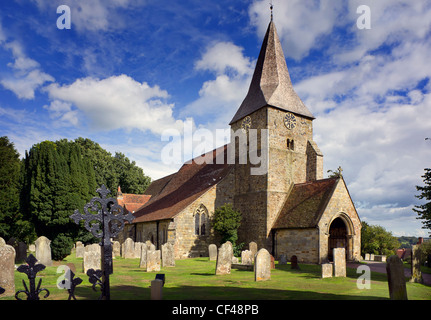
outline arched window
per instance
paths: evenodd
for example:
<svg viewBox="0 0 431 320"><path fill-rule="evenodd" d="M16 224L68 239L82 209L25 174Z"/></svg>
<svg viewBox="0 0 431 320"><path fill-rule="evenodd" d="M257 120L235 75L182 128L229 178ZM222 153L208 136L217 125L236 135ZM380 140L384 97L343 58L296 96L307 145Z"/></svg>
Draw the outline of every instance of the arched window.
<svg viewBox="0 0 431 320"><path fill-rule="evenodd" d="M202 204L196 209L195 214L195 235L205 235L206 233L208 215L208 211L206 207Z"/></svg>

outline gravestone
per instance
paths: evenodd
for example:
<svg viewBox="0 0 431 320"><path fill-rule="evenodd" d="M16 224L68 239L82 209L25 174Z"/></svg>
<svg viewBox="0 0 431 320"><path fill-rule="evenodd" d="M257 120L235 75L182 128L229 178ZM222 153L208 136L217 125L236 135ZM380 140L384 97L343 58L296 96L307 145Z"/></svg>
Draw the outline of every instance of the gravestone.
<svg viewBox="0 0 431 320"><path fill-rule="evenodd" d="M271 276L271 256L268 251L264 248L261 248L257 253L255 257L254 270L255 268L255 281L263 281L270 280Z"/></svg>
<svg viewBox="0 0 431 320"><path fill-rule="evenodd" d="M11 296L15 295L15 280L14 276L15 266L15 254L16 256L15 250L12 246L4 244L4 241L0 241L0 287L6 290L2 295L2 297L7 296Z"/></svg>
<svg viewBox="0 0 431 320"><path fill-rule="evenodd" d="M279 260L279 264L282 265L286 265L287 263L287 255L285 254L281 254Z"/></svg>
<svg viewBox="0 0 431 320"><path fill-rule="evenodd" d="M159 279L155 279L151 281L151 300L162 300L163 282L163 280Z"/></svg>
<svg viewBox="0 0 431 320"><path fill-rule="evenodd" d="M6 244L5 240L1 237L0 238L0 247L5 246L3 245L7 245Z"/></svg>
<svg viewBox="0 0 431 320"><path fill-rule="evenodd" d="M232 261L233 251L232 245L230 241L225 242L227 243L222 244L218 250L217 260L216 265L216 269L215 274L217 275L221 275L230 274Z"/></svg>
<svg viewBox="0 0 431 320"><path fill-rule="evenodd" d="M101 251L101 246L97 243L93 243L95 244L86 245L85 248L85 252L97 252Z"/></svg>
<svg viewBox="0 0 431 320"><path fill-rule="evenodd" d="M161 251L159 250L148 250L147 253L147 264L146 271L149 272L156 271L160 271L161 259Z"/></svg>
<svg viewBox="0 0 431 320"><path fill-rule="evenodd" d="M147 250L152 250L152 251L156 250L156 248L154 244L151 244L153 243L149 240L148 239L145 243L145 244L147 248Z"/></svg>
<svg viewBox="0 0 431 320"><path fill-rule="evenodd" d="M124 243L123 258L135 258L134 243L134 242L131 238L127 238Z"/></svg>
<svg viewBox="0 0 431 320"><path fill-rule="evenodd" d="M333 249L334 267L334 276L337 277L346 277L346 263L345 252L345 248L335 248Z"/></svg>
<svg viewBox="0 0 431 320"><path fill-rule="evenodd" d="M134 245L134 258L140 258L141 256L142 246L145 246L145 244L141 242L135 242Z"/></svg>
<svg viewBox="0 0 431 320"><path fill-rule="evenodd" d="M293 255L291 258L291 269L299 270L300 269L298 264L298 260L296 255Z"/></svg>
<svg viewBox="0 0 431 320"><path fill-rule="evenodd" d="M412 248L412 254L411 273L411 277L410 282L417 283L423 283L423 279L421 271L421 267L420 258L421 258L420 245L413 245Z"/></svg>
<svg viewBox="0 0 431 320"><path fill-rule="evenodd" d="M84 257L85 247L81 241L77 241L76 244L75 254L76 258L82 258Z"/></svg>
<svg viewBox="0 0 431 320"><path fill-rule="evenodd" d="M253 260L255 259L255 256L258 250L258 248L256 242L250 242L249 245L249 250L252 252Z"/></svg>
<svg viewBox="0 0 431 320"><path fill-rule="evenodd" d="M386 262L386 267L390 299L395 300L407 300L407 294L405 277L404 272L404 268L403 264L401 260L398 256L394 255L388 258Z"/></svg>
<svg viewBox="0 0 431 320"><path fill-rule="evenodd" d="M370 255L371 254L367 253L365 255L365 260L368 261L370 260Z"/></svg>
<svg viewBox="0 0 431 320"><path fill-rule="evenodd" d="M232 259L232 264L239 264L239 259L237 257L233 256Z"/></svg>
<svg viewBox="0 0 431 320"><path fill-rule="evenodd" d="M252 251L248 250L245 250L241 252L241 264L246 265L252 265L253 263L254 258L252 254Z"/></svg>
<svg viewBox="0 0 431 320"><path fill-rule="evenodd" d="M325 263L321 265L322 267L322 278L328 278L333 276L333 265L330 263Z"/></svg>
<svg viewBox="0 0 431 320"><path fill-rule="evenodd" d="M51 241L47 238L45 236L41 236L35 241L36 251L36 258L38 262L46 266L52 266L52 262L51 249L50 245Z"/></svg>
<svg viewBox="0 0 431 320"><path fill-rule="evenodd" d="M18 245L14 248L16 252L15 262L18 263L23 262L27 257L27 245L23 242L20 241L16 244Z"/></svg>
<svg viewBox="0 0 431 320"><path fill-rule="evenodd" d="M28 250L33 253L35 253L36 249L35 248L35 244L30 244Z"/></svg>
<svg viewBox="0 0 431 320"><path fill-rule="evenodd" d="M146 269L147 267L147 255L148 249L146 245L144 244L145 245L141 246L141 255L140 264L140 268L142 268Z"/></svg>
<svg viewBox="0 0 431 320"><path fill-rule="evenodd" d="M113 257L120 257L121 255L121 246L119 241L113 241Z"/></svg>
<svg viewBox="0 0 431 320"><path fill-rule="evenodd" d="M374 261L374 254L370 254L370 261Z"/></svg>
<svg viewBox="0 0 431 320"><path fill-rule="evenodd" d="M101 250L97 251L92 251L84 252L83 263L83 272L86 273L89 269L100 270L101 270Z"/></svg>
<svg viewBox="0 0 431 320"><path fill-rule="evenodd" d="M162 252L161 250L162 258L162 263L163 267L175 267L175 261L174 250L174 246L169 242L162 245Z"/></svg>
<svg viewBox="0 0 431 320"><path fill-rule="evenodd" d="M216 261L217 259L217 246L214 244L210 244L208 248L209 252L209 260L212 261Z"/></svg>

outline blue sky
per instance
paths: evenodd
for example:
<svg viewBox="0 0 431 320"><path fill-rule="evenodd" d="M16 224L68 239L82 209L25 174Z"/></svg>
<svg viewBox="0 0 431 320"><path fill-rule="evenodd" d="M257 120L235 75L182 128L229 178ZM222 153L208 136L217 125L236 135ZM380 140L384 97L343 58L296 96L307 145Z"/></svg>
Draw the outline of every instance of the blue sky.
<svg viewBox="0 0 431 320"><path fill-rule="evenodd" d="M163 163L160 152L167 143L160 136L169 129L181 129L185 123L192 123L195 129L225 129L245 96L270 16L269 1L215 0L204 1L100 0L7 0L0 3L0 136L8 136L22 155L34 144L46 140L89 138L111 152L120 151L143 168L145 173L155 179L176 171L181 161L174 165ZM411 208L417 203L415 185L421 185L424 168L430 167L431 151L431 127L431 71L429 60L431 49L431 2L424 0L407 1L399 0L329 0L325 1L273 0L275 23L280 37L295 90L314 115L314 138L324 155L324 173L342 166L345 179L361 219L371 224L381 225L396 235L429 236ZM62 4L71 8L71 29L57 29L57 8ZM370 6L371 29L359 29L357 8L362 5ZM182 155L186 160L191 151Z"/></svg>

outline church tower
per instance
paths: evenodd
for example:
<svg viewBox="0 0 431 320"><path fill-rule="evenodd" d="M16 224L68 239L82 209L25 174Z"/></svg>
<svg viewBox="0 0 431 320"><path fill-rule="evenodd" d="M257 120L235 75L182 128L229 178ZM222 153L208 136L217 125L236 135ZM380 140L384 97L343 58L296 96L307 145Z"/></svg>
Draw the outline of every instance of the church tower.
<svg viewBox="0 0 431 320"><path fill-rule="evenodd" d="M244 131L251 138L250 129L256 129L258 138L257 145L257 154L266 155L267 163L267 170L260 174L251 174L251 169L256 166L251 163L249 157L246 164L238 162L239 144L234 134L231 138L231 145L236 147L234 206L242 212L243 220L239 232L240 241L247 243L251 241L256 241L260 247L271 249L272 242L271 231L273 225L294 184L323 179L323 156L313 139L313 129L312 122L314 117L294 91L281 45L274 23L271 19L265 35L248 93L230 123L232 132ZM252 143L249 138L247 145L249 153L256 144ZM266 147L262 142L265 137L267 142Z"/></svg>

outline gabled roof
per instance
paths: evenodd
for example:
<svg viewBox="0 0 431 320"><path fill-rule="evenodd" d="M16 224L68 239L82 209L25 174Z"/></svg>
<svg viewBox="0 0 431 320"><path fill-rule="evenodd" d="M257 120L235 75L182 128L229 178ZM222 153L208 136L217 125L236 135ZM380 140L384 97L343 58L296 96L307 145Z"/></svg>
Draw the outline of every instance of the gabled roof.
<svg viewBox="0 0 431 320"><path fill-rule="evenodd" d="M230 123L231 124L256 111L265 106L271 106L313 119L314 117L296 93L293 88L282 48L274 23L270 21L261 49L252 79L247 95L239 108Z"/></svg>
<svg viewBox="0 0 431 320"><path fill-rule="evenodd" d="M208 153L205 157L209 154L212 155L213 164L207 163L200 164L199 157L185 163L178 172L167 177L155 181L149 186L150 192L154 193L146 204L141 209L134 213L135 218L132 223L145 222L169 219L172 218L183 210L220 181L230 172L232 165L227 164L226 157L227 147L226 145ZM216 157L221 151L225 154L225 161L221 164L216 164Z"/></svg>
<svg viewBox="0 0 431 320"><path fill-rule="evenodd" d="M294 228L309 228L316 227L321 215L326 207L337 185L339 178L329 178L327 179L317 180L293 185L292 189L273 226L273 229Z"/></svg>
<svg viewBox="0 0 431 320"><path fill-rule="evenodd" d="M137 210L141 207L147 202L148 202L152 195L148 195L124 194L121 191L120 185L118 188L117 197L117 203L122 206L126 208L129 212L133 212Z"/></svg>

